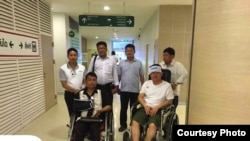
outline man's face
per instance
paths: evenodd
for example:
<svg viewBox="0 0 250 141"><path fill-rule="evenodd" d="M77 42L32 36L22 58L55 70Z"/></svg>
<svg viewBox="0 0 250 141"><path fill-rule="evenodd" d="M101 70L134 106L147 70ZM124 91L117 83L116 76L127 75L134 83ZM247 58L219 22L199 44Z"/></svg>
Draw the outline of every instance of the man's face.
<svg viewBox="0 0 250 141"><path fill-rule="evenodd" d="M96 77L92 76L88 76L85 82L86 82L85 85L86 83L86 87L91 88L95 88L97 84L97 80Z"/></svg>
<svg viewBox="0 0 250 141"><path fill-rule="evenodd" d="M106 57L107 51L107 47L104 45L101 45L97 46L98 55L102 57Z"/></svg>
<svg viewBox="0 0 250 141"><path fill-rule="evenodd" d="M134 49L129 47L127 49L126 47L125 53L128 58L133 58L135 53Z"/></svg>
<svg viewBox="0 0 250 141"><path fill-rule="evenodd" d="M77 62L78 55L77 54L75 51L70 51L68 55L68 59L70 63L71 61L72 63Z"/></svg>
<svg viewBox="0 0 250 141"><path fill-rule="evenodd" d="M174 55L170 55L170 54L166 52L167 53L163 53L163 59L165 63L166 64L170 64L172 61L174 57Z"/></svg>
<svg viewBox="0 0 250 141"><path fill-rule="evenodd" d="M162 78L163 73L161 72L152 72L150 75L150 77L153 82L156 81L160 81Z"/></svg>

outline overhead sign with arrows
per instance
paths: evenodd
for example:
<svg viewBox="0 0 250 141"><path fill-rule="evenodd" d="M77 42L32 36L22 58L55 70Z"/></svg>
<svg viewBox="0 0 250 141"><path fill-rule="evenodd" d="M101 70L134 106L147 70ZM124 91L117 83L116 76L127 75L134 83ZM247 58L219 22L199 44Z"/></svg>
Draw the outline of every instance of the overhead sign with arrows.
<svg viewBox="0 0 250 141"><path fill-rule="evenodd" d="M102 26L119 27L134 27L134 16L115 16L97 15L79 15L79 25L82 26Z"/></svg>
<svg viewBox="0 0 250 141"><path fill-rule="evenodd" d="M1 30L0 31L0 57L6 56L5 57L25 56L29 57L30 56L39 56L39 49L38 42L38 38L33 37L21 34L14 33Z"/></svg>

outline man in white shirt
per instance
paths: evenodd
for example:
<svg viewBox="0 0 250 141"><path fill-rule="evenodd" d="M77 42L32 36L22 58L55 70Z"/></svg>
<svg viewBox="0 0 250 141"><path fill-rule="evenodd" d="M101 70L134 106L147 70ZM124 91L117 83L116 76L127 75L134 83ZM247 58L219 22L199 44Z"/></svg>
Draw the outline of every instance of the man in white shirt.
<svg viewBox="0 0 250 141"><path fill-rule="evenodd" d="M77 64L78 52L75 48L69 48L67 51L68 63L65 64L61 66L59 72L59 76L61 83L62 86L65 90L64 98L68 109L69 117L73 112L73 100L75 96L82 88L84 84L84 79L86 72L86 67L80 64Z"/></svg>
<svg viewBox="0 0 250 141"><path fill-rule="evenodd" d="M115 58L107 55L107 46L106 42L102 41L98 41L96 45L98 54L97 56L93 56L89 65L88 72L90 72L92 71L96 73L97 77L97 88L101 90L104 93L108 93L110 96L112 102L113 100L113 94L117 93L119 84L117 71L116 62Z"/></svg>
<svg viewBox="0 0 250 141"><path fill-rule="evenodd" d="M132 131L132 140L135 141L139 141L140 135L140 125L145 125L143 124L148 123L148 127L146 135L146 141L150 141L155 137L157 129L160 125L161 121L161 114L160 109L161 109L172 104L172 99L174 98L173 91L171 87L170 83L167 82L162 80L162 75L163 75L161 67L159 64L155 64L149 67L149 74L151 78L151 80L145 81L141 89L139 94L138 99L142 107L138 109L132 118L132 123L131 127Z"/></svg>
<svg viewBox="0 0 250 141"><path fill-rule="evenodd" d="M169 69L171 72L171 85L173 89L174 95L173 105L175 106L175 111L178 105L178 99L180 92L180 85L183 84L188 75L188 73L186 69L183 64L179 62L174 60L175 54L175 50L173 48L169 47L165 49L164 48L163 55L163 61L159 63L161 65L162 69Z"/></svg>

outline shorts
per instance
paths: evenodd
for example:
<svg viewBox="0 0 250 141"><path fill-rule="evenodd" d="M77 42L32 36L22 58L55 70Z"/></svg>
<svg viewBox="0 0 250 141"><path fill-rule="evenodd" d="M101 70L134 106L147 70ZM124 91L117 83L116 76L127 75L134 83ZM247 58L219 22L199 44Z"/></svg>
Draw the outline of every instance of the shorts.
<svg viewBox="0 0 250 141"><path fill-rule="evenodd" d="M138 109L133 116L132 119L133 120L137 121L140 125L148 124L153 123L157 126L155 127L159 127L161 123L161 114L160 109L155 116L152 116L146 115L145 111L143 107L142 107Z"/></svg>

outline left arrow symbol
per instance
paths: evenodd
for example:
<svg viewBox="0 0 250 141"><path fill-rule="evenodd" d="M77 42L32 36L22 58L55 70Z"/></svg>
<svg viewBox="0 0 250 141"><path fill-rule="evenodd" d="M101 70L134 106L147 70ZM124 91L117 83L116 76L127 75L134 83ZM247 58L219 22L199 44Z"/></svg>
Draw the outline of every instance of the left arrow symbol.
<svg viewBox="0 0 250 141"><path fill-rule="evenodd" d="M22 50L23 46L22 41L19 45Z"/></svg>
<svg viewBox="0 0 250 141"><path fill-rule="evenodd" d="M9 44L9 45L11 49L14 45L11 40Z"/></svg>

